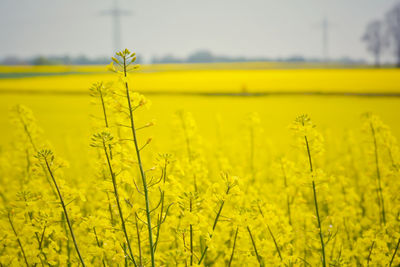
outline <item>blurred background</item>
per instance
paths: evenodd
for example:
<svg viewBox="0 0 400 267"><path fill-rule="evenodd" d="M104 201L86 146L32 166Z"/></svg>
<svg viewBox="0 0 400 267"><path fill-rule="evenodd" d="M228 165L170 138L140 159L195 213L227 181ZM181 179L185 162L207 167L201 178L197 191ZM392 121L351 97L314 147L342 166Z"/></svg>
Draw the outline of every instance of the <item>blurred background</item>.
<svg viewBox="0 0 400 267"><path fill-rule="evenodd" d="M139 115L147 122L154 119L158 122L146 133L154 136L153 145L156 151L166 151L174 137L177 111L185 110L191 113L198 124L199 134L211 143L219 138L215 130L221 128L226 139L240 137L249 118L258 113L261 128L265 129L264 141L288 148L289 132L287 126L298 114L308 113L327 137L346 138L348 131L360 131L362 113L372 112L393 128L394 136L400 137L399 113L400 99L400 54L400 1L390 0L246 0L207 0L199 1L177 0L67 0L0 0L0 124L6 131L0 132L0 149L15 141L9 117L10 109L19 103L31 108L46 136L72 164L86 164L72 155L89 153L88 141L93 132L93 118L100 115L100 108L90 104L89 88L96 82L114 82L114 87L119 88L118 77L105 68L116 50L127 48L137 53L137 62L143 66L131 75L132 89L146 95L153 104L150 110Z"/></svg>
<svg viewBox="0 0 400 267"><path fill-rule="evenodd" d="M337 62L347 64L394 64L400 61L400 47L399 21L392 17L400 16L400 6L397 0L309 0L305 1L285 0L280 1L270 0L208 0L198 1L176 0L150 0L146 1L132 0L74 0L64 1L42 0L1 0L0 5L0 64L6 65L27 64L41 65L62 64L103 64L108 62L109 55L118 49L127 47L136 50L140 63L214 62L249 61Z"/></svg>

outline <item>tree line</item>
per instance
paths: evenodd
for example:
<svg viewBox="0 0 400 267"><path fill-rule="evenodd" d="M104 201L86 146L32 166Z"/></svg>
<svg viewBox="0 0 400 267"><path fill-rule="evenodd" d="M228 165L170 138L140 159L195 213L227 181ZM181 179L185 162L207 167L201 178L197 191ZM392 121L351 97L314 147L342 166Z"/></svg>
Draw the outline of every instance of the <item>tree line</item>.
<svg viewBox="0 0 400 267"><path fill-rule="evenodd" d="M378 67L381 65L381 60L382 56L385 52L394 53L396 61L396 66L400 68L400 1L388 11L385 15L383 19L379 19L371 21L367 26L364 34L361 39L365 42L368 51L373 55L374 59L375 66Z"/></svg>

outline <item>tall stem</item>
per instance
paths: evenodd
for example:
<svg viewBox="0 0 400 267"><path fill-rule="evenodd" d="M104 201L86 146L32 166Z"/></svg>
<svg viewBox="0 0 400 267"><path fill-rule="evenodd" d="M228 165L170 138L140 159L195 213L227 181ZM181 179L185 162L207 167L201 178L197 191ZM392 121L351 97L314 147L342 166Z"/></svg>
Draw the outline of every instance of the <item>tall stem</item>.
<svg viewBox="0 0 400 267"><path fill-rule="evenodd" d="M100 86L99 93L102 106L103 113L105 125L106 128L109 128L108 117L107 118L106 105L104 100L103 91L102 93L102 89ZM109 144L110 157L112 160L113 156L112 151L111 144Z"/></svg>
<svg viewBox="0 0 400 267"><path fill-rule="evenodd" d="M287 212L288 216L289 224L292 225L291 210L291 206L290 208L291 203L290 198L288 191L288 187L287 180L286 172L281 158L281 167L283 175L284 180L284 184L286 191L286 196Z"/></svg>
<svg viewBox="0 0 400 267"><path fill-rule="evenodd" d="M152 267L155 267L154 249L151 222L150 207L149 200L147 183L146 178L141 159L140 150L137 140L135 127L133 114L133 110L131 104L131 100L129 90L128 82L126 80L125 82L126 95L129 109L129 115L130 121L133 140L136 152L139 168L142 180L143 185L143 189L145 197L146 214L149 240L150 253L151 257L151 263ZM124 62L124 77L127 78L127 70L126 57L123 58Z"/></svg>
<svg viewBox="0 0 400 267"><path fill-rule="evenodd" d="M210 238L212 238L213 234L219 220L219 218L222 212L225 202L224 200L221 200L221 204L217 213L216 217L215 217L212 229L212 233L210 234ZM202 253L199 261L198 264L200 264L203 260L209 247L208 248L208 244L204 249ZM226 195L228 195L231 188L229 185L226 192Z"/></svg>
<svg viewBox="0 0 400 267"><path fill-rule="evenodd" d="M252 242L253 248L255 253L260 266L261 267L265 266L264 265L261 257L259 254L256 246L255 241L252 234L250 229L248 225L247 228L247 229Z"/></svg>
<svg viewBox="0 0 400 267"><path fill-rule="evenodd" d="M314 200L315 207L318 224L320 241L321 245L322 261L322 263L323 267L327 266L326 265L325 246L322 231L321 223L318 206L317 196L315 187L315 183L316 182L312 181L313 190Z"/></svg>
<svg viewBox="0 0 400 267"><path fill-rule="evenodd" d="M26 265L28 267L30 266L27 260L25 252L21 242L15 229L13 223L11 219L10 213L8 213L8 219L15 236L16 236L17 241L19 245L21 251Z"/></svg>
<svg viewBox="0 0 400 267"><path fill-rule="evenodd" d="M157 229L156 236L154 244L154 252L156 252L157 247L160 235L161 225L163 224L163 220L165 219L163 214L164 210L164 207L165 195L164 191L161 191L161 206L160 211L157 222ZM162 180L163 178L163 182L165 185L167 174L167 161L165 158L164 167L162 173L163 175ZM168 207L167 210L168 212Z"/></svg>
<svg viewBox="0 0 400 267"><path fill-rule="evenodd" d="M65 217L74 245L76 251L80 261L83 267L85 267L85 264L78 247L75 236L73 231L71 222L69 218L65 203L64 202L63 198L57 183L48 161L46 157L43 159L45 160L45 164L49 173L51 177L57 192Z"/></svg>
<svg viewBox="0 0 400 267"><path fill-rule="evenodd" d="M372 252L375 244L375 240L374 240L371 245L370 247L368 256L367 261L367 266L369 266L371 259Z"/></svg>
<svg viewBox="0 0 400 267"><path fill-rule="evenodd" d="M382 190L381 180L381 176L380 172L379 163L378 149L375 130L371 122L370 126L373 139L374 143L374 151L375 157L376 173L378 186L377 191L378 198L378 202L381 212L380 221L385 225L386 225L386 221L385 208Z"/></svg>
<svg viewBox="0 0 400 267"><path fill-rule="evenodd" d="M267 228L270 234L270 235L273 240L275 247L276 250L281 261L283 261L282 255L278 244L276 239L270 227L267 222ZM260 213L263 218L265 218L260 205L259 204L258 202L257 205L258 203L258 208Z"/></svg>
<svg viewBox="0 0 400 267"><path fill-rule="evenodd" d="M70 267L71 267L71 257L70 240L68 236L66 244L67 254L67 266ZM61 218L62 224L64 228L64 230L67 234L68 231L65 219L63 213L61 213ZM61 247L62 242L60 241L61 242L60 245Z"/></svg>
<svg viewBox="0 0 400 267"><path fill-rule="evenodd" d="M139 256L139 266L142 266L142 258L141 245L140 232L139 228L138 219L137 219L138 217L136 211L135 214L135 220L137 235L138 248Z"/></svg>
<svg viewBox="0 0 400 267"><path fill-rule="evenodd" d="M36 155L38 152L38 150L36 145L34 141L30 130L27 124L21 115L19 117L20 121L23 126L24 130L35 153ZM45 174L46 179L49 184L53 194L54 194L55 198L57 196L52 185L47 173L45 167L41 162L40 165L43 170L43 171Z"/></svg>
<svg viewBox="0 0 400 267"><path fill-rule="evenodd" d="M322 230L321 221L319 213L317 197L315 183L313 175L313 167L311 153L307 136L304 136L306 145L309 162L310 172L312 176L312 185L314 201L315 209L317 218L319 234L321 246L322 262L323 267L326 267L325 245L323 237Z"/></svg>
<svg viewBox="0 0 400 267"><path fill-rule="evenodd" d="M239 229L237 226L235 233L234 241L231 254L230 259L228 265L228 267L230 267L232 263L234 256L234 254L236 246L236 242L238 234L238 229Z"/></svg>
<svg viewBox="0 0 400 267"><path fill-rule="evenodd" d="M391 258L391 260L389 264L389 267L391 267L393 263L394 259L399 248L400 242L400 238L399 238L394 252Z"/></svg>
<svg viewBox="0 0 400 267"><path fill-rule="evenodd" d="M308 157L309 161L309 166L311 174L313 173L313 165L312 160L311 153L308 140L307 136L304 136L305 140L305 141L307 152Z"/></svg>
<svg viewBox="0 0 400 267"><path fill-rule="evenodd" d="M268 224L267 227L272 239L273 239L274 244L279 257L282 262L283 260L280 249L276 240L275 236L274 236L272 231L269 226Z"/></svg>
<svg viewBox="0 0 400 267"><path fill-rule="evenodd" d="M95 227L93 227L93 230L95 237L97 245L101 250L102 246L102 245L98 238L97 233ZM102 262L104 267L106 267L105 261L104 258L104 254L102 257Z"/></svg>
<svg viewBox="0 0 400 267"><path fill-rule="evenodd" d="M103 142L103 147L107 161L107 162L109 169L110 174L112 178L114 193L117 205L120 218L121 222L122 230L123 230L127 246L129 251L130 257L133 262L135 266L137 266L136 262L134 258L130 243L130 242L126 228L125 221L120 203L118 191L115 174L112 167L110 159L110 157L108 154L106 145L104 141Z"/></svg>

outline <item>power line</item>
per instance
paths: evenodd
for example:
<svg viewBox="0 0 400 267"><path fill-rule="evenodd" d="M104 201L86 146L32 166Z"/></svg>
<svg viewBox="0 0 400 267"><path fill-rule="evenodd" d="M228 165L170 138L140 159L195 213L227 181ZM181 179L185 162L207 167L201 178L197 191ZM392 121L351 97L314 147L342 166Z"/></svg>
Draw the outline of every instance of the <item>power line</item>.
<svg viewBox="0 0 400 267"><path fill-rule="evenodd" d="M312 26L321 30L321 57L321 61L326 62L330 61L329 60L329 51L330 45L329 47L330 39L330 34L332 27L333 24L329 21L327 17L323 17L323 19L319 22L315 24Z"/></svg>
<svg viewBox="0 0 400 267"><path fill-rule="evenodd" d="M330 25L326 17L324 17L322 21L322 53L324 62L327 62L329 59L329 49L328 45L329 43L329 35Z"/></svg>
<svg viewBox="0 0 400 267"><path fill-rule="evenodd" d="M118 0L114 0L113 3L113 7L108 10L103 11L102 14L103 15L111 16L112 18L112 34L113 46L114 52L122 49L121 25L121 17L123 16L127 16L131 15L131 12L123 9L119 8L119 2Z"/></svg>

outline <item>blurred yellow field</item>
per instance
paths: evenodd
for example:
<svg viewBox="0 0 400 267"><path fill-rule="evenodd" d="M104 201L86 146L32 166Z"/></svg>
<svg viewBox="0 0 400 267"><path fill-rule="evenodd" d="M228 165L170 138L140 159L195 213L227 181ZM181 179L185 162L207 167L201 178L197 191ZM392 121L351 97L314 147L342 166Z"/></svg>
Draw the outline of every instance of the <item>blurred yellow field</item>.
<svg viewBox="0 0 400 267"><path fill-rule="evenodd" d="M209 138L215 137L215 131L209 124L215 125L218 116L230 130L239 127L247 114L257 111L265 128L269 129L267 138L283 136L287 136L287 125L300 111L312 115L322 128L334 128L339 135L357 123L362 113L373 112L379 115L392 126L395 134L400 136L400 129L396 122L400 111L398 107L400 99L387 97L382 98L308 96L302 94L317 92L325 93L400 94L400 71L395 69L307 69L255 70L256 67L266 68L269 64L243 64L208 64L143 66L141 72L133 73L130 79L136 90L145 93L161 93L161 95L151 95L151 99L154 104L145 117L157 119L157 125L154 130L161 139L166 137L164 133L169 131L171 121L176 111L185 110L192 112L200 125L199 130ZM12 106L19 103L32 107L50 137L65 143L66 138L75 138L82 133L90 134L90 119L88 115L94 112L88 96L91 84L96 81L112 81L116 78L103 67L83 67L49 66L47 67L2 67L2 73L67 73L60 76L42 76L7 79L0 79L0 93L4 90L1 96L1 111L0 122L4 125L9 125L8 112ZM244 93L252 93L262 92L274 94L266 97L207 96L207 93L215 94L220 92L228 94ZM11 138L11 132L2 132L3 144ZM283 92L300 94L300 96L279 96ZM171 93L183 93L189 96L171 96ZM239 66L249 68L246 70L234 70ZM166 140L160 141L156 137L154 142L162 144ZM281 143L282 139L276 138L273 142ZM67 74L78 70L80 74ZM39 95L26 94L33 91ZM216 67L226 69L215 71ZM60 127L52 126L60 123Z"/></svg>
<svg viewBox="0 0 400 267"><path fill-rule="evenodd" d="M267 130L265 138L276 144L283 145L283 148L289 148L286 139L290 137L290 132L287 127L292 119L300 113L310 114L318 124L320 128L341 136L347 131L361 125L360 119L362 114L366 112L372 112L380 116L384 121L388 123L396 136L400 136L400 127L398 122L400 99L387 97L374 98L370 97L316 96L277 96L255 97L235 97L179 96L155 95L150 97L152 104L151 108L143 115L147 120L156 120L156 125L150 130L155 139L153 143L164 147L169 145L166 141L173 135L172 122L176 112L180 110L191 111L198 124L198 129L202 136L215 141L217 121L220 120L227 132L235 132L239 130L249 113L256 112L260 115L262 127ZM55 147L62 152L71 149L71 140L80 141L79 149L87 149L82 145L87 141L91 131L91 114L100 114L91 103L89 96L81 95L19 95L5 94L0 97L0 123L7 129L12 129L9 117L10 109L17 104L24 104L32 109L49 139L54 140ZM1 132L1 144L6 145L12 138L14 132L10 130Z"/></svg>
<svg viewBox="0 0 400 267"><path fill-rule="evenodd" d="M142 71L132 74L132 79L138 91L145 93L250 93L325 93L399 94L400 90L400 71L396 69L261 69L255 69L257 65L224 64L216 69L212 69L214 65L204 65L199 64L191 67L176 65L148 67L142 67ZM67 67L47 67L32 71L24 70L31 74L43 72L54 75L46 76L27 77L23 79L15 78L5 78L0 80L0 91L13 92L21 91L35 92L85 93L93 81L110 81L112 78L111 74L104 73L105 68L94 67L88 68L78 67L68 67L68 72L65 72ZM16 73L23 74L24 69L18 68ZM241 67L250 69L235 69Z"/></svg>

